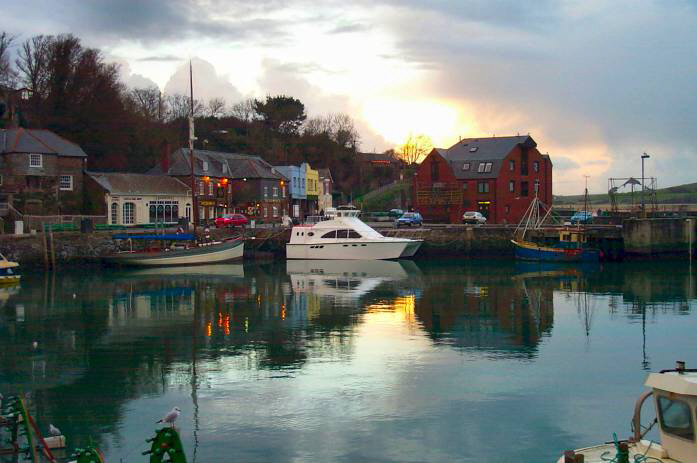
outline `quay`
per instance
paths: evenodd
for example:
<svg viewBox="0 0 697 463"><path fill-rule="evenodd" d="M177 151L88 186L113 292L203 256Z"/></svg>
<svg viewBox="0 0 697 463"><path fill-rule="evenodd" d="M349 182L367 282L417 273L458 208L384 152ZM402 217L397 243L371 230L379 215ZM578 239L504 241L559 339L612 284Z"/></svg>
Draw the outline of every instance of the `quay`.
<svg viewBox="0 0 697 463"><path fill-rule="evenodd" d="M648 219L624 219L621 224L593 225L587 226L592 244L602 250L604 260L644 259L686 259L690 256L694 257L697 246L697 218L652 218ZM395 228L388 224L372 223L374 227L386 236L391 236L423 239L424 243L415 258L448 257L482 259L513 258L514 250L511 240L515 229L514 225L489 225L479 226L452 224L427 224L419 228ZM117 248L110 231L94 231L90 232L66 231L47 234L0 235L0 252L23 266L39 268L44 266L47 253L47 243L56 266L99 262L100 258L114 252ZM281 259L285 257L285 244L290 240L290 228L276 226L272 228L246 228L244 232L247 239L244 258L251 259L262 257ZM539 239L550 238L558 232L551 230L534 231ZM229 231L212 229L210 234L215 238L224 237Z"/></svg>

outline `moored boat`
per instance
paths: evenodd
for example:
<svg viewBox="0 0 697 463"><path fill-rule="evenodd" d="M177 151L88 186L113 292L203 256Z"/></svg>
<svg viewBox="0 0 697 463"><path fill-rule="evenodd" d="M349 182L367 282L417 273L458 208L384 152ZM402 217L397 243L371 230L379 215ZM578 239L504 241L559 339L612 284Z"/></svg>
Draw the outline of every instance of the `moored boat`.
<svg viewBox="0 0 697 463"><path fill-rule="evenodd" d="M19 271L19 263L8 260L5 256L0 253L0 285L14 284L19 282L21 278Z"/></svg>
<svg viewBox="0 0 697 463"><path fill-rule="evenodd" d="M558 459L557 463L644 462L681 463L697 463L697 369L685 369L685 362L677 362L676 368L650 374L644 384L652 389L643 393L637 400L632 421L632 437L621 441L615 437L613 442L567 451ZM643 427L641 423L642 404L653 394L656 411L656 418L648 427ZM648 432L657 422L660 443L644 439Z"/></svg>
<svg viewBox="0 0 697 463"><path fill-rule="evenodd" d="M522 240L511 240L515 247L515 254L516 258L524 260L543 261L558 261L567 262L578 261L591 262L600 260L600 250L587 246L588 237L584 230L564 228L559 231L559 241L552 244L540 244L530 241Z"/></svg>
<svg viewBox="0 0 697 463"><path fill-rule="evenodd" d="M138 235L120 234L122 235L113 235L115 239L129 240L132 246L133 241L150 242L154 240L160 243L159 247L140 250L131 249L106 256L103 260L108 264L145 267L152 266L197 265L205 265L229 262L242 259L244 250L244 240L240 238L231 238L226 240L207 243L195 243L193 234Z"/></svg>
<svg viewBox="0 0 697 463"><path fill-rule="evenodd" d="M290 242L286 244L286 255L288 259L322 259L345 260L376 260L405 258L412 257L419 249L423 240L403 238L385 237L358 218L360 211L352 206L340 206L332 216L313 224L293 226Z"/></svg>

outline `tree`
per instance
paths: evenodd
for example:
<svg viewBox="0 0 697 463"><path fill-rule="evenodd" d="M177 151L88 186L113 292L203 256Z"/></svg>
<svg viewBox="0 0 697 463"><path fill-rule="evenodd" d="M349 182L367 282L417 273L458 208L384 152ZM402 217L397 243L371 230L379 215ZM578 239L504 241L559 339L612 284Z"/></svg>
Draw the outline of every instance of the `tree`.
<svg viewBox="0 0 697 463"><path fill-rule="evenodd" d="M315 117L307 120L304 126L303 134L314 136L323 134L327 136L332 140L342 147L356 150L359 142L359 135L356 129L352 118L345 113L341 113L331 114Z"/></svg>
<svg viewBox="0 0 697 463"><path fill-rule="evenodd" d="M172 121L183 118L187 119L191 111L190 106L190 97L182 94L175 94L173 95L167 95L166 99L167 115L167 121ZM193 99L193 109L194 117L200 117L204 112L204 105L199 100Z"/></svg>
<svg viewBox="0 0 697 463"><path fill-rule="evenodd" d="M240 102L234 104L230 109L230 115L244 122L252 122L258 116L254 108L255 99L247 99Z"/></svg>
<svg viewBox="0 0 697 463"><path fill-rule="evenodd" d="M214 98L209 100L206 111L208 117L218 118L222 117L225 113L225 100L221 98Z"/></svg>
<svg viewBox="0 0 697 463"><path fill-rule="evenodd" d="M11 64L9 56L9 50L15 37L8 35L5 31L0 34L0 85L12 88L14 87L17 75Z"/></svg>
<svg viewBox="0 0 697 463"><path fill-rule="evenodd" d="M295 135L306 118L304 105L301 101L289 96L281 95L273 97L267 96L265 101L254 100L254 110L261 118L269 129L275 132L286 135Z"/></svg>
<svg viewBox="0 0 697 463"><path fill-rule="evenodd" d="M410 132L404 144L397 148L397 155L401 158L408 164L413 164L419 161L423 157L427 155L433 148L432 141L429 136L422 134L414 135Z"/></svg>
<svg viewBox="0 0 697 463"><path fill-rule="evenodd" d="M139 88L133 89L128 92L128 99L131 105L131 110L149 121L153 122L157 121L160 122L164 120L165 110L164 104L161 93L158 87L153 86L146 88Z"/></svg>

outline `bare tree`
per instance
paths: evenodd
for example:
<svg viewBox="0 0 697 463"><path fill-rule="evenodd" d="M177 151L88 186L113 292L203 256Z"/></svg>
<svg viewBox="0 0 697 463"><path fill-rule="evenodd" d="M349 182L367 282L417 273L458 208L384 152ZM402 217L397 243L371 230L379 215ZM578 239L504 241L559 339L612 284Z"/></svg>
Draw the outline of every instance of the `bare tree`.
<svg viewBox="0 0 697 463"><path fill-rule="evenodd" d="M164 119L165 113L164 103L159 88L154 86L146 88L139 88L133 89L128 92L128 97L133 107L134 111L140 114L149 121L161 121Z"/></svg>
<svg viewBox="0 0 697 463"><path fill-rule="evenodd" d="M331 139L343 147L348 148L357 149L359 142L359 135L356 129L352 118L344 113L331 113L324 116L320 116L314 117L306 121L303 128L303 133L310 135L316 135L325 134Z"/></svg>
<svg viewBox="0 0 697 463"><path fill-rule="evenodd" d="M50 50L50 45L53 37L40 35L24 41L18 52L18 57L16 60L16 65L20 72L21 81L26 87L30 88L35 95L45 97L48 92L48 82Z"/></svg>
<svg viewBox="0 0 697 463"><path fill-rule="evenodd" d="M414 135L410 132L404 144L397 148L397 152L398 156L403 159L406 163L411 164L418 162L421 158L425 156L433 149L432 140L426 135L422 134Z"/></svg>
<svg viewBox="0 0 697 463"><path fill-rule="evenodd" d="M214 98L209 100L207 107L207 116L215 118L221 118L225 113L225 106L226 108L225 100L221 98Z"/></svg>
<svg viewBox="0 0 697 463"><path fill-rule="evenodd" d="M187 95L175 94L173 95L167 95L166 99L167 113L167 120L173 120L181 118L187 118L190 112L190 99ZM194 117L200 117L204 112L204 105L198 100L194 99L193 104L193 109Z"/></svg>
<svg viewBox="0 0 697 463"><path fill-rule="evenodd" d="M0 33L0 85L3 85L7 87L14 87L17 75L11 64L9 56L9 50L15 38L16 37L8 35L6 32Z"/></svg>
<svg viewBox="0 0 697 463"><path fill-rule="evenodd" d="M230 115L236 118L245 122L250 122L258 117L258 116L254 108L254 99L249 98L240 102L233 104L230 110Z"/></svg>

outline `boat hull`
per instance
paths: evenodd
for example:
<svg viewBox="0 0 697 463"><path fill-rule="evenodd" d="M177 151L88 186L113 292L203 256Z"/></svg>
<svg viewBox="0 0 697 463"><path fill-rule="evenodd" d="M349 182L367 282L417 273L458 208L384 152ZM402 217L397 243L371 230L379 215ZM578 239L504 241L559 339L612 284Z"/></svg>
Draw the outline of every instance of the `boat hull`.
<svg viewBox="0 0 697 463"><path fill-rule="evenodd" d="M298 244L287 243L286 248L286 258L291 259L370 260L396 259L412 257L418 250L422 244L422 240L380 240L378 241L352 241L315 244L308 243Z"/></svg>
<svg viewBox="0 0 697 463"><path fill-rule="evenodd" d="M573 262L591 262L600 260L600 250L589 248L558 248L539 245L529 242L511 240L515 247L515 255L517 259L533 261Z"/></svg>
<svg viewBox="0 0 697 463"><path fill-rule="evenodd" d="M104 259L107 264L144 267L157 266L192 265L206 265L233 261L242 259L244 250L244 241L240 239L231 241L206 245L202 245L194 248L159 252L154 253L148 252L127 252L115 254Z"/></svg>
<svg viewBox="0 0 697 463"><path fill-rule="evenodd" d="M15 284L19 282L22 276L18 273L19 266L16 262L4 261L0 261L0 285L11 285Z"/></svg>

